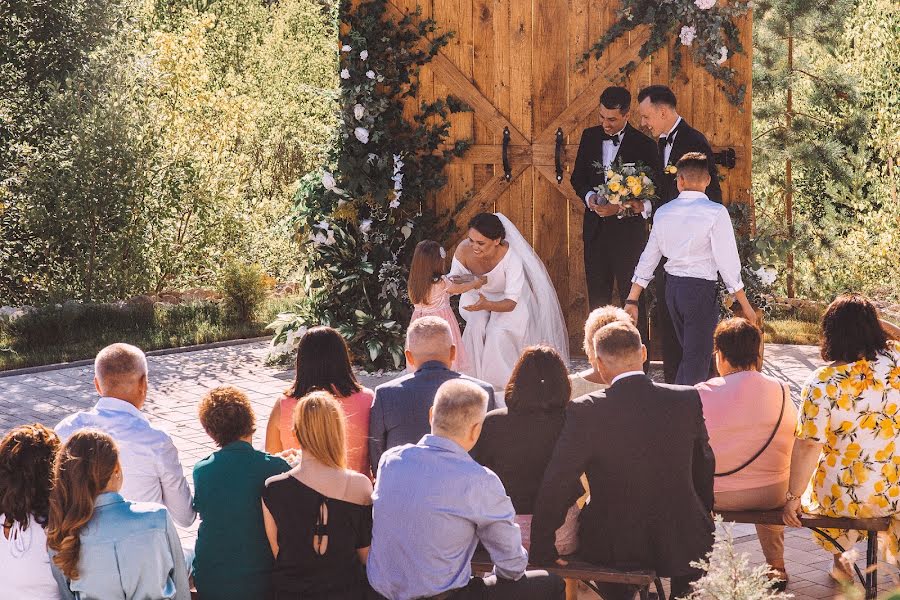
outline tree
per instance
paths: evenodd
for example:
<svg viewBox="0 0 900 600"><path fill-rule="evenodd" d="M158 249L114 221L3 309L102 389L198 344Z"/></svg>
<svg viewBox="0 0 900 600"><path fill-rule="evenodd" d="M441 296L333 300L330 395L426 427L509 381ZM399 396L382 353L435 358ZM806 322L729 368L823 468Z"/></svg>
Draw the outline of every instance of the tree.
<svg viewBox="0 0 900 600"><path fill-rule="evenodd" d="M754 55L754 169L763 183L754 186L758 203L771 209L775 198L783 202L784 230L777 236L786 241L786 292L789 297L795 296L795 195L799 178L819 170L836 179L846 178L841 137L863 134L862 121L857 114L847 114L839 108L841 103L850 99L854 91L846 73L816 59L822 53L833 53L840 44L844 21L854 6L850 3L819 2L815 0L764 0L755 4Z"/></svg>

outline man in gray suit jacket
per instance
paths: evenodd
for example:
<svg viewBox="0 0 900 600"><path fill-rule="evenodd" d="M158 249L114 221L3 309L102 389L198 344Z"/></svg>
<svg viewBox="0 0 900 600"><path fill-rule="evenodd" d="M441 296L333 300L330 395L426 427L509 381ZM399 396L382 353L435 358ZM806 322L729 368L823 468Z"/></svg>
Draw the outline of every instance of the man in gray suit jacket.
<svg viewBox="0 0 900 600"><path fill-rule="evenodd" d="M370 416L369 445L372 473L376 475L382 454L390 448L408 443L415 444L425 435L430 433L429 410L439 387L448 380L459 378L474 382L488 392L489 399L488 410L495 408L493 387L489 384L458 373L449 368L455 358L456 348L453 342L450 327L444 319L432 315L415 320L408 329L405 354L409 368L415 372L376 387Z"/></svg>

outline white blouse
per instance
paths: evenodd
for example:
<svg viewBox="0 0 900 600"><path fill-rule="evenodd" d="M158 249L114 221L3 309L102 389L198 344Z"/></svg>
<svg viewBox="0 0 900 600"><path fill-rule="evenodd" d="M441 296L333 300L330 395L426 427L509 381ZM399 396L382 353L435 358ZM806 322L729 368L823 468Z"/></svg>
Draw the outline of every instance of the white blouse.
<svg viewBox="0 0 900 600"><path fill-rule="evenodd" d="M52 574L48 552L46 534L42 526L35 521L33 517L29 517L27 527L23 529L18 522L14 523L9 533L9 538L0 532L0 596L0 600L57 600L61 598L60 590ZM5 522L5 515L0 514L0 523Z"/></svg>

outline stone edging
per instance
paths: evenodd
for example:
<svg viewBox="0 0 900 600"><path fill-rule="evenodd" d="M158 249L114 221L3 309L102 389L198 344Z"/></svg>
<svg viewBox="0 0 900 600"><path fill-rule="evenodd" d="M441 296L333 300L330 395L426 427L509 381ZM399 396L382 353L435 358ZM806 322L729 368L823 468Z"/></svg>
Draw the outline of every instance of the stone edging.
<svg viewBox="0 0 900 600"><path fill-rule="evenodd" d="M146 356L160 356L213 349L225 347L245 345L258 342L271 340L271 336L263 336L255 338L248 338L208 343L189 346L159 349L146 352ZM70 362L19 368L0 372L0 378L44 372L93 365L94 359L85 359Z"/></svg>

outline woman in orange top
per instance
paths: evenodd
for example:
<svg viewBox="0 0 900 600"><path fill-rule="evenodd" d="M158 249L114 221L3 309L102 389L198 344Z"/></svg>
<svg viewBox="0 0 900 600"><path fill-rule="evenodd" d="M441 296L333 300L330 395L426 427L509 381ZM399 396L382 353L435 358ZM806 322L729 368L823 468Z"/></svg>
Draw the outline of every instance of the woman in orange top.
<svg viewBox="0 0 900 600"><path fill-rule="evenodd" d="M299 448L299 443L293 432L293 412L298 400L312 391L320 390L331 393L342 406L347 418L347 444L348 468L371 476L368 455L368 437L370 413L374 392L359 383L352 370L348 348L342 336L332 327L320 326L309 329L301 339L297 353L295 382L275 403L267 425L265 450L272 454L291 448Z"/></svg>

